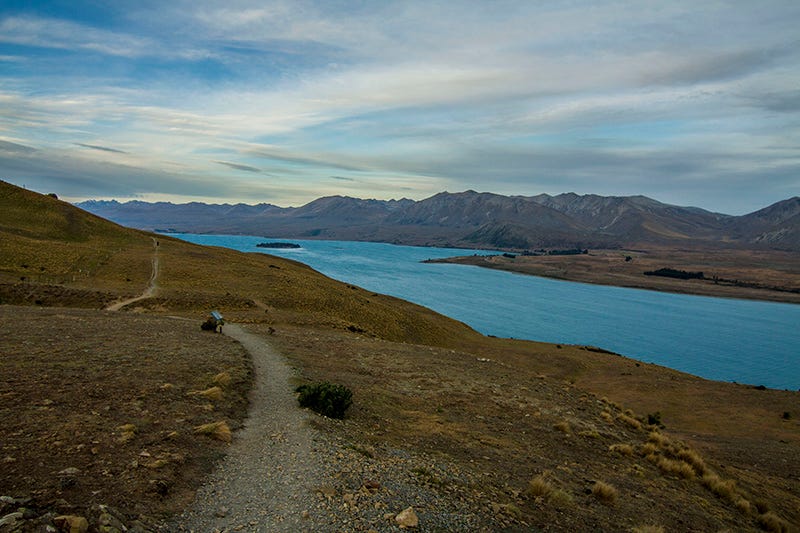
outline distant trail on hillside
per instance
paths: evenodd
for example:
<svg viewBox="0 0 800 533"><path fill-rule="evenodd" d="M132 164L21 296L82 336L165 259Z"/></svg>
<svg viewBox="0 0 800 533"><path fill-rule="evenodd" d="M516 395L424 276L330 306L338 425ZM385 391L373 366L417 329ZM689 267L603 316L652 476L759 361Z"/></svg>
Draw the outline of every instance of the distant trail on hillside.
<svg viewBox="0 0 800 533"><path fill-rule="evenodd" d="M154 251L152 261L152 267L148 285L144 292L139 296L111 304L104 309L108 311L117 311L126 306L144 299L154 297L157 293L158 287L157 283L159 274L159 243L154 237L153 239Z"/></svg>

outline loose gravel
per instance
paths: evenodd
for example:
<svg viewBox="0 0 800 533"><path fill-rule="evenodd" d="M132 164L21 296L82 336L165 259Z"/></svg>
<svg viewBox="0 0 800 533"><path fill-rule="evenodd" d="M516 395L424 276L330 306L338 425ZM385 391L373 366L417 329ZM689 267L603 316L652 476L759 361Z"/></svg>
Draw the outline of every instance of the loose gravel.
<svg viewBox="0 0 800 533"><path fill-rule="evenodd" d="M504 521L477 490L474 474L461 471L440 459L388 448L380 449L355 445L333 433L316 430L310 422L322 422L321 417L298 406L291 382L294 372L283 357L262 338L237 325L227 324L224 332L240 342L252 355L256 377L249 417L243 429L237 433L228 452L208 481L198 492L193 503L167 529L196 532L264 531L403 531L395 516L411 506L419 518L419 531L495 531ZM336 423L325 419L324 424Z"/></svg>

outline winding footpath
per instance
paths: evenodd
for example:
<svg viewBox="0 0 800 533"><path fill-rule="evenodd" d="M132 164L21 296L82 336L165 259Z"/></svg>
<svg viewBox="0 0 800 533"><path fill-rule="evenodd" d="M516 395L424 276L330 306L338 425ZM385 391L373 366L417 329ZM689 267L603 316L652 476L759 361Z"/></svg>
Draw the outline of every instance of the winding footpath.
<svg viewBox="0 0 800 533"><path fill-rule="evenodd" d="M199 490L193 503L177 520L177 529L199 532L226 531L319 531L327 520L313 512L316 501L315 490L319 485L319 477L325 469L315 447L327 447L321 436L308 425L309 413L298 407L290 382L293 372L285 360L260 337L246 331L236 324L227 324L224 333L240 342L251 355L255 371L255 386L250 399L250 413L243 430L238 432L226 456L204 486Z"/></svg>
<svg viewBox="0 0 800 533"><path fill-rule="evenodd" d="M117 311L133 303L149 298L154 297L157 293L158 289L159 263L159 254L158 256L159 245L157 240L153 237L154 253L152 263L151 274L148 285L144 292L139 296L111 304L104 309L108 311Z"/></svg>

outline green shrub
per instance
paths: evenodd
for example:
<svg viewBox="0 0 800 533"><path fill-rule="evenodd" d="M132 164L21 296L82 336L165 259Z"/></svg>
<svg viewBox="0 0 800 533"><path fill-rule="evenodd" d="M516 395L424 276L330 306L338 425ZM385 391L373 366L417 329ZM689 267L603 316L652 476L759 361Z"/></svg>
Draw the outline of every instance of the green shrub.
<svg viewBox="0 0 800 533"><path fill-rule="evenodd" d="M344 418L345 411L349 408L352 403L352 391L343 385L333 384L326 382L313 384L302 385L295 390L299 393L298 399L301 407L307 407L322 415L327 417L340 419Z"/></svg>
<svg viewBox="0 0 800 533"><path fill-rule="evenodd" d="M647 415L648 421L646 422L650 425L655 425L661 427L663 427L663 425L660 412L654 412L656 413L651 413Z"/></svg>

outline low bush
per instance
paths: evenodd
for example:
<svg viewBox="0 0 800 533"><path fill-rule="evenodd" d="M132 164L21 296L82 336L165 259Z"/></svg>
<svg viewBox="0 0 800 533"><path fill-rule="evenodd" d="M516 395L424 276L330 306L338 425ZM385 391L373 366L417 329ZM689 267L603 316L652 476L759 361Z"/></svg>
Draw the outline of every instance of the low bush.
<svg viewBox="0 0 800 533"><path fill-rule="evenodd" d="M326 417L340 419L344 418L345 411L352 405L352 391L348 388L342 385L323 382L321 383L302 385L295 390L299 393L298 399L301 407L307 407Z"/></svg>
<svg viewBox="0 0 800 533"><path fill-rule="evenodd" d="M661 416L661 412L657 412L653 413L649 413L647 416L647 423L650 425L654 425L660 427L664 427Z"/></svg>

